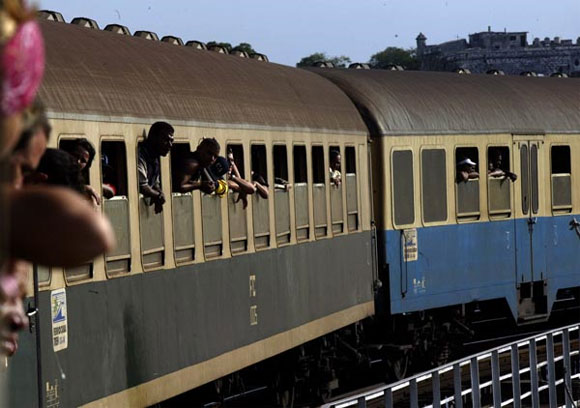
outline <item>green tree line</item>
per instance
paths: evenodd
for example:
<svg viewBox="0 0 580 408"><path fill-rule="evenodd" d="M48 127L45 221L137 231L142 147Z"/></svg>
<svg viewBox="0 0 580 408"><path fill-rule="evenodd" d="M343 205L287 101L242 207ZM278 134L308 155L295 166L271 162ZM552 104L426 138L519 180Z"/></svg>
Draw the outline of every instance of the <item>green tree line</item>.
<svg viewBox="0 0 580 408"><path fill-rule="evenodd" d="M371 56L368 62L371 67L380 69L384 69L394 65L402 66L405 70L418 70L420 65L417 59L415 49L405 49L397 47L388 47L384 50L376 53ZM352 62L348 56L329 56L323 52L317 52L302 58L295 66L302 67L312 66L316 63L321 61L333 63L335 67L345 67Z"/></svg>

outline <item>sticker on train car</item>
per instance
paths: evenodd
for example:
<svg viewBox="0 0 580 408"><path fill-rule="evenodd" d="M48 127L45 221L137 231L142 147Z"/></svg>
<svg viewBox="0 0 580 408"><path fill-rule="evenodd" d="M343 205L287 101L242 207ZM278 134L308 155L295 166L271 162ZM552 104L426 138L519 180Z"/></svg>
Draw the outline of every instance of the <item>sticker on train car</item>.
<svg viewBox="0 0 580 408"><path fill-rule="evenodd" d="M404 258L406 262L412 261L416 261L418 258L418 250L417 229L407 229L403 231L402 238L403 242L402 243L404 254Z"/></svg>
<svg viewBox="0 0 580 408"><path fill-rule="evenodd" d="M53 349L55 352L68 348L68 327L66 292L64 288L51 291L51 296L50 300L51 306L52 330L52 337Z"/></svg>

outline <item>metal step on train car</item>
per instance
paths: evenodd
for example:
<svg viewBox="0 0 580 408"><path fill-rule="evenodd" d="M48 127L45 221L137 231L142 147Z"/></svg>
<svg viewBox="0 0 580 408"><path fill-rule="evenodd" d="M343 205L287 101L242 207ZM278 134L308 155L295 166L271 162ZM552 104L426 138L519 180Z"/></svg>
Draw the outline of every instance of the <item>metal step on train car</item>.
<svg viewBox="0 0 580 408"><path fill-rule="evenodd" d="M449 341L490 333L483 322L535 323L546 320L558 309L577 313L580 261L575 257L580 241L576 219L580 206L576 160L580 151L579 83L571 79L527 78L435 73L324 69L308 71L202 49L193 41L184 46L172 36L158 42L157 35L109 26L103 31L89 19L75 19L75 24L60 22L57 13L45 13L52 21L42 21L47 50L47 69L40 96L47 106L53 129L51 146L63 146L78 137L86 137L97 151L89 182L98 192L106 182L116 185L116 196L103 202L102 210L114 224L118 245L114 252L81 267L63 270L39 267L39 343L33 334L23 334L20 352L8 362L11 406L59 404L63 406L149 406L278 355L287 360L300 345L300 364L309 361L308 369L291 373L288 388L318 368L318 388L327 391L336 385L343 357L334 348L321 369L320 350L340 343L362 367L380 354L400 377L416 361L434 365L449 354ZM247 180L252 172L263 175L272 188L268 200L253 196L245 210L232 193L224 199L198 192L179 194L172 184L173 153L194 150L202 137L216 137L224 151L231 148ZM157 216L138 194L136 154L152 122L166 120L175 127L175 151L161 160L162 186L168 201ZM342 153L342 184L335 186L329 180L329 157L332 150ZM457 163L469 159L478 175L458 182ZM303 359L307 344L324 339L313 358ZM516 181L487 172L493 168L517 174ZM273 189L276 178L287 180L291 188ZM55 304L63 311L55 321L50 310ZM41 370L34 370L39 355Z"/></svg>

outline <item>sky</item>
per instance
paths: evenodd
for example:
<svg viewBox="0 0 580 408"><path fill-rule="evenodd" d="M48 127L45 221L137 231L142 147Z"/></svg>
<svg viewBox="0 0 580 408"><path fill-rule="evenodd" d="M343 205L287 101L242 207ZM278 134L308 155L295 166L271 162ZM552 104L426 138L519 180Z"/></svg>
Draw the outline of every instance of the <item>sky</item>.
<svg viewBox="0 0 580 408"><path fill-rule="evenodd" d="M527 31L530 44L534 37L545 38L577 39L580 35L580 0L560 0L556 2L533 0L255 0L87 0L80 1L64 0L36 0L37 8L60 11L68 23L75 17L88 17L96 20L101 29L112 23L126 25L132 33L138 30L154 31L161 37L167 35L180 36L185 42L189 40L228 42L235 46L241 42L249 42L256 51L267 55L272 62L293 66L303 57L316 52L324 52L330 56L347 56L354 62L367 62L372 55L390 46L409 48L417 46L415 39L420 31L426 36L428 45L466 37L471 33L485 31L491 26L492 31Z"/></svg>

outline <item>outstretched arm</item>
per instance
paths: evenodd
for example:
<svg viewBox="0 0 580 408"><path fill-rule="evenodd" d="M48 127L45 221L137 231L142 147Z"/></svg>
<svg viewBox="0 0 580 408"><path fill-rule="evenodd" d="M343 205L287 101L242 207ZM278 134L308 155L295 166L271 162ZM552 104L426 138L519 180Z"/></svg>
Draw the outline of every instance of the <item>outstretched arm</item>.
<svg viewBox="0 0 580 408"><path fill-rule="evenodd" d="M99 213L80 195L68 189L55 187L34 186L23 190L5 189L11 218L9 241L10 245L9 252L11 256L48 266L57 266L68 267L82 264L113 248L115 242L114 233L108 220Z"/></svg>

